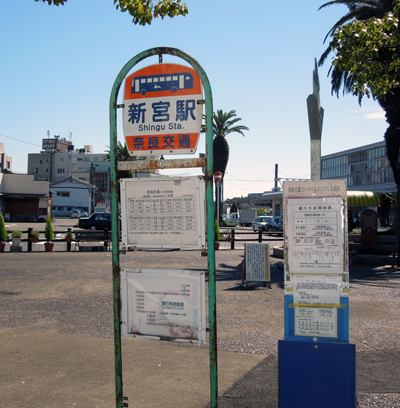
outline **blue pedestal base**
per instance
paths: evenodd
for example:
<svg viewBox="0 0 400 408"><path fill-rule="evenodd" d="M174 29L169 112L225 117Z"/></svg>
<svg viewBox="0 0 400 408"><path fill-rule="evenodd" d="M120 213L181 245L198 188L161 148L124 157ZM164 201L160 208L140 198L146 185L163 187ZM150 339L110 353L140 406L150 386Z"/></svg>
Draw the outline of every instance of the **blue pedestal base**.
<svg viewBox="0 0 400 408"><path fill-rule="evenodd" d="M279 388L279 408L356 408L356 368L355 345L346 343L328 343L301 341L292 341L282 340L278 342Z"/></svg>

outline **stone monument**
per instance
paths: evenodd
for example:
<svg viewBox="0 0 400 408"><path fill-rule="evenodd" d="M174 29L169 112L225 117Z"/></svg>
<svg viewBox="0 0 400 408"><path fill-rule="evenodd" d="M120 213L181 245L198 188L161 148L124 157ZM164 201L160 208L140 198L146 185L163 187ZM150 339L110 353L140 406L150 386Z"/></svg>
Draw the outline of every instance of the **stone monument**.
<svg viewBox="0 0 400 408"><path fill-rule="evenodd" d="M320 88L317 63L315 58L315 67L313 71L313 93L308 96L307 101L308 116L311 142L311 180L321 180L321 141L324 110L321 106L320 101Z"/></svg>

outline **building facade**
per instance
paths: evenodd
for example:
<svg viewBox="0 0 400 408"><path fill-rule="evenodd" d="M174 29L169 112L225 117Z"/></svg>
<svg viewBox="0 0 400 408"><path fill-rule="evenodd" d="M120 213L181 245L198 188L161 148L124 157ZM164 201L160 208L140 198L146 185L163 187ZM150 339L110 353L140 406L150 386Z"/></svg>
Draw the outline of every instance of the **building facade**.
<svg viewBox="0 0 400 408"><path fill-rule="evenodd" d="M90 214L94 207L95 196L97 192L95 187L89 183L71 176L61 180L51 183L50 188L53 194L53 209L52 211L54 216L63 217L70 217L72 208L79 208L84 210Z"/></svg>
<svg viewBox="0 0 400 408"><path fill-rule="evenodd" d="M96 187L95 205L109 201L111 197L110 161L106 153L94 153L92 145L85 145L84 148L75 149L74 145L69 141L55 137L54 139L42 139L42 151L39 153L32 153L28 154L28 174L34 175L34 180L43 181L48 181L52 184L64 180L70 176ZM150 177L150 172L146 170L139 170L134 173L140 173L140 177ZM153 170L154 174L159 172Z"/></svg>
<svg viewBox="0 0 400 408"><path fill-rule="evenodd" d="M12 171L12 158L5 153L4 144L0 142L0 212L4 214L4 218L8 221L29 221L46 220L51 210L51 199L48 181L35 181L33 175L21 174L14 174Z"/></svg>
<svg viewBox="0 0 400 408"><path fill-rule="evenodd" d="M371 144L352 149L347 150L324 156L321 159L321 179L345 179L347 182L347 189L350 191L368 191L386 193L396 192L397 188L394 180L393 173L386 155L385 141Z"/></svg>

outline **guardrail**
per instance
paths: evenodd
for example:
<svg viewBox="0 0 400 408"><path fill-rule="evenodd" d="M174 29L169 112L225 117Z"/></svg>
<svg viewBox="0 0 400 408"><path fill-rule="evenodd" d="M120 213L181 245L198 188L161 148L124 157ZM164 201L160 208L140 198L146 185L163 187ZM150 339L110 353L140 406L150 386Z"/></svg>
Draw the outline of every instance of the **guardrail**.
<svg viewBox="0 0 400 408"><path fill-rule="evenodd" d="M241 230L236 229L236 234L240 231L240 235L257 235L257 238L251 239L244 239L236 238L235 235L235 229L233 228L220 228L221 235L222 234L224 234L224 231L231 231L231 237L232 239L230 243L231 243L231 248L229 249L235 249L235 242L249 242L253 241L256 242L261 243L266 240L263 235L265 232L261 230L257 231L257 232L245 230Z"/></svg>

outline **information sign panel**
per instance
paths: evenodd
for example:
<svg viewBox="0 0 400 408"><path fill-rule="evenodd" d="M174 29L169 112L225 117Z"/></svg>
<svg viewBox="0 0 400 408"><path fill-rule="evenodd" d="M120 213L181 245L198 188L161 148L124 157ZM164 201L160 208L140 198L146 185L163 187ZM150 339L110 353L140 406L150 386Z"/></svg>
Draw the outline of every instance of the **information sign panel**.
<svg viewBox="0 0 400 408"><path fill-rule="evenodd" d="M340 296L342 292L343 283L341 275L299 275L295 274L293 277L293 300L295 304L331 304L337 306L340 304Z"/></svg>
<svg viewBox="0 0 400 408"><path fill-rule="evenodd" d="M180 341L202 342L206 341L205 308L205 272L178 270L160 270L125 268L121 272L122 322L123 334L166 339Z"/></svg>
<svg viewBox="0 0 400 408"><path fill-rule="evenodd" d="M205 248L205 217L204 206L205 200L204 181L200 175L186 178L171 177L136 179L121 179L121 186L122 243L124 247L128 246L140 248L192 248L201 249Z"/></svg>
<svg viewBox="0 0 400 408"><path fill-rule="evenodd" d="M291 249L289 255L289 270L291 273L309 271L321 272L322 268L324 272L341 273L344 269L343 232L344 228L343 221L343 200L339 197L325 197L327 198L299 199L291 199L288 203L288 238L291 243Z"/></svg>
<svg viewBox="0 0 400 408"><path fill-rule="evenodd" d="M203 100L201 80L197 72L193 69L186 66L175 64L156 64L137 71L126 78L124 94L123 125L126 142L131 155L141 155L193 154L196 150L200 133L203 114Z"/></svg>
<svg viewBox="0 0 400 408"><path fill-rule="evenodd" d="M345 204L347 197L346 184L344 180L319 180L321 181L284 182L284 208L285 242L286 255L285 260L286 272L297 273L313 272L318 273L342 273L348 270L348 266L346 246L345 222L347 208Z"/></svg>
<svg viewBox="0 0 400 408"><path fill-rule="evenodd" d="M295 327L294 334L297 336L302 336L313 337L311 336L330 338L338 338L337 321L337 309L333 307L332 308L308 307L295 307Z"/></svg>
<svg viewBox="0 0 400 408"><path fill-rule="evenodd" d="M246 243L245 247L246 271L246 281L270 281L270 269L269 248L269 244L257 243Z"/></svg>

